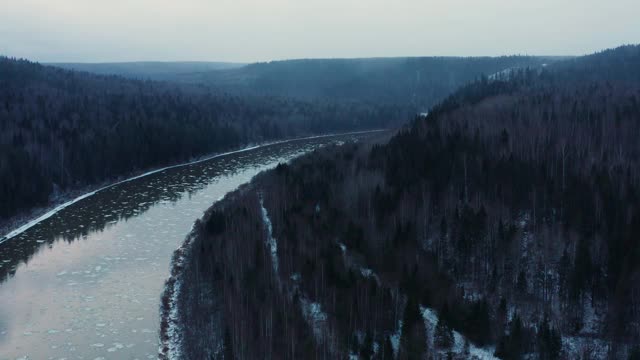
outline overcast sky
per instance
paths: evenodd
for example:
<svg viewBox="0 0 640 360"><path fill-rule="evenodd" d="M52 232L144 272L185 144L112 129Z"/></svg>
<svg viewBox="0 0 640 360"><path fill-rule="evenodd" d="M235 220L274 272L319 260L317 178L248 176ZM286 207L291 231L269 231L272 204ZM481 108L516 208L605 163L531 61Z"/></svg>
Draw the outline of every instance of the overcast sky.
<svg viewBox="0 0 640 360"><path fill-rule="evenodd" d="M247 62L294 58L400 56L525 54L538 55L578 55L624 44L640 42L640 0L306 0L0 0L0 54L45 62L58 61L97 62L103 61L171 60L201 60Z"/></svg>

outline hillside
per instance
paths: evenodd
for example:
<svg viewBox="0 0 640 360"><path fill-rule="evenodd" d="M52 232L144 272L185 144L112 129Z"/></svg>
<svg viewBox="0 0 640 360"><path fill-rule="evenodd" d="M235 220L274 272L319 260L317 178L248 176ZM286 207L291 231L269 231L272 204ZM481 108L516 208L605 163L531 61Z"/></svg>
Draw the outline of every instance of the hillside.
<svg viewBox="0 0 640 360"><path fill-rule="evenodd" d="M308 99L314 98L400 104L411 107L418 111L426 110L461 86L478 78L483 75L489 75L511 68L537 67L555 59L534 57L510 56L493 58L488 57L476 58L435 57L403 58L339 59L311 59L280 61L251 64L240 68L199 74L189 79L204 83L218 89L242 94L265 95L265 94Z"/></svg>
<svg viewBox="0 0 640 360"><path fill-rule="evenodd" d="M273 97L241 97L215 94L201 87L186 85L178 87L169 83L129 80L114 76L100 76L64 70L22 60L0 58L0 227L11 218L36 206L45 206L56 197L69 191L154 167L188 160L197 157L257 142L319 133L391 127L407 119L407 113L397 108L343 102L339 104L319 101L299 101Z"/></svg>
<svg viewBox="0 0 640 360"><path fill-rule="evenodd" d="M640 52L637 45L625 45L614 49L610 49L589 55L549 64L558 78L586 81L623 82L636 83L640 82L640 71L637 66L640 61Z"/></svg>
<svg viewBox="0 0 640 360"><path fill-rule="evenodd" d="M458 87L480 76L526 66L536 66L551 59L512 56L497 58L411 58L285 61L247 65L199 62L157 62L43 65L6 58L0 58L0 120L0 144L4 149L0 164L0 200L0 229L16 216L27 212L35 206L44 206L69 191L153 167L177 162L253 142L309 134L396 126L417 112L426 109ZM64 70L59 67L83 71L79 72ZM154 82L147 79L159 79L167 82Z"/></svg>
<svg viewBox="0 0 640 360"><path fill-rule="evenodd" d="M640 47L631 45L537 70L514 71L492 80L484 79L462 88L388 140L377 144L351 144L319 151L266 173L212 207L179 250L164 300L163 339L167 352L181 351L185 358L301 358L420 359L427 354L435 358L568 359L635 359L640 353L640 201L640 151L637 140L640 135L640 62L636 62ZM621 63L627 64L625 76L619 76Z"/></svg>
<svg viewBox="0 0 640 360"><path fill-rule="evenodd" d="M81 71L102 75L116 75L124 77L143 80L174 81L180 80L185 77L204 72L237 68L246 64L222 62L175 62L142 61L138 62L89 63L52 63L46 64L68 70Z"/></svg>
<svg viewBox="0 0 640 360"><path fill-rule="evenodd" d="M506 57L486 57L466 58L444 57L387 58L341 59L311 59L276 61L239 66L235 64L203 63L168 63L84 64L52 64L57 66L103 74L114 74L136 78L147 78L204 85L217 91L243 95L264 95L303 99L321 99L335 101L358 101L370 103L392 103L406 106L416 111L424 111L448 95L459 87L484 75L489 75L513 68L538 67L542 64L555 62L558 58L542 57L510 56Z"/></svg>

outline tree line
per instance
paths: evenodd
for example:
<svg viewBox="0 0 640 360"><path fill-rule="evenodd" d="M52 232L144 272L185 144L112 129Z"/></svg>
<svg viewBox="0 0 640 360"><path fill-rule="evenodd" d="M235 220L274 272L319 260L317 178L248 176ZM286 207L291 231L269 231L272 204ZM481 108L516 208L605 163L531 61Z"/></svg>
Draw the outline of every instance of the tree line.
<svg viewBox="0 0 640 360"><path fill-rule="evenodd" d="M184 287L180 309L186 329L185 350L191 357L238 358L344 358L353 354L365 359L471 358L471 346L489 349L501 359L589 359L593 358L636 359L640 353L640 249L639 154L640 84L635 80L640 66L628 67L626 76L616 76L620 63L640 62L640 46L615 49L549 68L515 71L497 78L484 78L464 87L386 141L323 149L256 178L253 183L216 204L196 227L196 236L184 274ZM277 245L278 268L275 272L265 241L267 234L260 206L267 209ZM470 341L460 349L455 345L454 330ZM435 327L428 322L428 308L439 316ZM309 320L308 304L316 304L316 319Z"/></svg>
<svg viewBox="0 0 640 360"><path fill-rule="evenodd" d="M35 206L46 205L51 198L67 191L113 179L154 167L175 163L257 142L312 134L391 127L407 117L406 110L399 107L369 105L353 102L301 101L275 97L235 96L213 92L203 87L146 81L128 80L113 76L100 76L54 68L23 60L0 58L0 223Z"/></svg>

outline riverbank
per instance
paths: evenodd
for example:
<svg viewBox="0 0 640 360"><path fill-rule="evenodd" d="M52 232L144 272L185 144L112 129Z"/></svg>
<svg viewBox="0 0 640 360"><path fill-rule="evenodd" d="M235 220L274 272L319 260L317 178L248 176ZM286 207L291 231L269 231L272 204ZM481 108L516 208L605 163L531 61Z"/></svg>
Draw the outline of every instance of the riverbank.
<svg viewBox="0 0 640 360"><path fill-rule="evenodd" d="M131 173L127 175L99 183L63 192L45 206L34 208L0 223L0 234L4 234L0 239L0 244L22 233L37 224L52 216L56 213L73 204L94 195L98 192L120 184L158 173L166 170L190 165L214 159L220 157L264 147L295 141L343 135L361 134L386 131L386 129L369 130L341 133L324 134L271 141L258 144L249 144L243 147L231 150L227 152L206 155L189 161L175 164L159 168Z"/></svg>
<svg viewBox="0 0 640 360"><path fill-rule="evenodd" d="M232 202L245 192L250 191L253 187L253 182L249 183L240 185L237 189L227 194L206 211L201 218L196 219L191 230L184 241L176 251L172 257L170 267L170 277L165 283L165 287L161 297L160 310L160 326L159 337L160 343L158 357L162 360L168 360L181 359L183 346L183 320L180 308L180 299L184 276L184 269L190 265L188 262L191 257L191 252L194 242L202 232L202 228L209 220L212 214L218 207L226 203Z"/></svg>
<svg viewBox="0 0 640 360"><path fill-rule="evenodd" d="M308 157L334 154L328 150L322 150L302 157L257 176L250 182L227 194L223 199L216 201L195 224L172 258L170 277L166 282L160 305L160 344L158 356L162 359L205 358L220 358L227 351L242 352L244 358L252 358L265 349L275 354L286 348L288 354L304 355L305 345L315 341L310 336L319 332L309 330L308 322L315 324L322 314L316 314L316 305L298 282L301 273L291 275L291 259L283 260L281 270L278 264L281 230L271 226L271 216L275 224L282 225L283 211L270 212L279 197L273 194L278 191L287 191L289 185L285 186L277 181L288 169L308 162ZM246 339L255 328L263 329L260 333L263 337L254 344L248 345L237 339ZM281 326L289 332L282 339L273 337L272 327ZM295 311L301 302L311 306L308 312ZM323 213L324 206L316 202L315 214ZM272 314L273 318L265 319L256 314ZM332 339L323 333L319 337L328 341ZM344 144L351 151L359 146ZM294 246L290 244L281 250L286 252ZM285 314L277 309L292 309ZM374 136L366 142L377 142ZM310 188L319 189L313 184Z"/></svg>
<svg viewBox="0 0 640 360"><path fill-rule="evenodd" d="M167 279L171 277L170 264L175 251L183 244L196 219L200 218L211 205L248 182L256 175L281 163L328 145L387 135L382 133L331 137L291 142L265 147L166 171L103 190L90 197L69 206L2 245L0 264L0 309L4 309L0 323L0 353L6 358L60 358L70 356L89 358L154 358L158 357L161 298ZM189 293L186 284L181 291L183 296Z"/></svg>

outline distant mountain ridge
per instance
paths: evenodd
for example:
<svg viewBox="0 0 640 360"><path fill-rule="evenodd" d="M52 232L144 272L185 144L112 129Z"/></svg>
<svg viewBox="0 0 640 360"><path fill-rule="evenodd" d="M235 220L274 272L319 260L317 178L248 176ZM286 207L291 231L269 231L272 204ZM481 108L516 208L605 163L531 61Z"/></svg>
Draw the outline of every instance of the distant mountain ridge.
<svg viewBox="0 0 640 360"><path fill-rule="evenodd" d="M177 62L146 61L141 61L137 62L114 62L92 63L47 63L45 64L69 70L82 71L102 75L115 75L137 79L170 81L189 74L220 70L226 70L241 67L245 65L241 63L223 62L187 61Z"/></svg>
<svg viewBox="0 0 640 360"><path fill-rule="evenodd" d="M72 71L22 60L0 57L0 228L13 217L36 206L46 205L56 195L151 168L186 161L192 158L223 151L253 143L314 134L392 127L407 119L406 111L395 108L355 104L301 101L272 97L240 96L216 94L201 86L137 80Z"/></svg>
<svg viewBox="0 0 640 360"><path fill-rule="evenodd" d="M545 63L553 62L554 58L519 56L506 56L504 57L472 57L468 58L448 57L367 58L363 59L307 59L278 61L251 64L238 68L185 76L183 80L189 82L199 82L220 90L238 94L271 95L309 99L314 98L400 104L411 107L419 111L427 109L461 86L475 80L483 75L488 75L512 68L538 67Z"/></svg>
<svg viewBox="0 0 640 360"><path fill-rule="evenodd" d="M624 45L619 47L605 50L592 54L580 57L570 59L552 64L549 68L565 78L579 78L590 81L618 81L638 83L640 79L640 45Z"/></svg>
<svg viewBox="0 0 640 360"><path fill-rule="evenodd" d="M211 68L190 66L164 68L165 72L146 70L141 66L109 64L51 64L73 69L104 74L108 72L128 77L141 78L150 78L184 83L205 85L215 90L239 95L278 96L303 99L319 99L335 101L359 101L375 103L390 103L406 105L418 110L427 109L461 86L477 79L482 75L488 75L515 68L539 67L543 64L555 62L558 58L551 57L516 56L497 57L412 57L336 59L305 59L265 62L243 65L239 64L211 63Z"/></svg>
<svg viewBox="0 0 640 360"><path fill-rule="evenodd" d="M534 67L551 60L544 58L512 56L495 58L396 58L295 60L245 65L215 62L144 62L84 64L64 63L45 66L25 60L0 57L0 145L4 150L0 155L0 219L4 220L35 205L45 204L53 194L153 166L170 163L250 142L322 132L391 127L398 125L414 113L430 107L460 86L484 75L521 67ZM36 186L22 179L34 179Z"/></svg>

